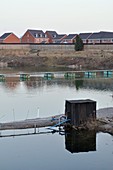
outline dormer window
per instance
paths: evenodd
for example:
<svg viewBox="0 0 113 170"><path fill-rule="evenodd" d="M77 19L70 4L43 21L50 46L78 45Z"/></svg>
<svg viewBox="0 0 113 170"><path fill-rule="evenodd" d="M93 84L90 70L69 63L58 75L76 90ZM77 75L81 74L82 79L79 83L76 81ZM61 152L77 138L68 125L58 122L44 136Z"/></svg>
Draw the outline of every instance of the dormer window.
<svg viewBox="0 0 113 170"><path fill-rule="evenodd" d="M54 33L53 38L56 38L56 34L55 35Z"/></svg>
<svg viewBox="0 0 113 170"><path fill-rule="evenodd" d="M38 34L36 33L33 35L37 38L38 38Z"/></svg>
<svg viewBox="0 0 113 170"><path fill-rule="evenodd" d="M39 37L42 38L42 34L38 34Z"/></svg>

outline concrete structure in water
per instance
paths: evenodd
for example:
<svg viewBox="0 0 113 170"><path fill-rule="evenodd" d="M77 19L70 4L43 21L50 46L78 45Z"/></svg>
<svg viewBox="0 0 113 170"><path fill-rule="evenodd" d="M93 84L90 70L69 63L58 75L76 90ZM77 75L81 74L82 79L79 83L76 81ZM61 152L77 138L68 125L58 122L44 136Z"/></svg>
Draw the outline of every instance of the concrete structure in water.
<svg viewBox="0 0 113 170"><path fill-rule="evenodd" d="M65 113L67 117L67 119L70 119L70 124L73 126L78 127L85 123L90 122L96 120L96 101L90 100L91 99L88 99L84 100L67 100L65 104Z"/></svg>

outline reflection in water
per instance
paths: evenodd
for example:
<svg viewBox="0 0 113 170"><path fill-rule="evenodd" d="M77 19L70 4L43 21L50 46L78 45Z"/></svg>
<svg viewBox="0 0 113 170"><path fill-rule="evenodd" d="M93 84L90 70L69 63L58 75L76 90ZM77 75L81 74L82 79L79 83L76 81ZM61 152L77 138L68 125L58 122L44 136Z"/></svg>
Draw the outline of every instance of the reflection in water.
<svg viewBox="0 0 113 170"><path fill-rule="evenodd" d="M43 77L32 77L32 76L28 79L24 79L24 81L19 78L20 77L6 77L4 81L0 81L0 85L1 85L7 88L7 87L12 89L12 87L16 89L17 87L21 82L21 80L24 85L25 83L26 88L31 89L29 88L33 89L34 87L34 89L39 87L50 86L50 87L54 85L56 85L60 87L76 87L76 90L79 90L81 88L88 88L92 89L105 90L110 89L108 90L113 90L113 85L112 87L113 81L113 79L108 79L110 78L104 79L75 79L77 80L70 79L60 78L46 79Z"/></svg>
<svg viewBox="0 0 113 170"><path fill-rule="evenodd" d="M21 130L15 130L15 132L11 131L13 130L7 131L1 131L0 139L3 138L9 138L22 136L26 137L24 136L42 135L53 134L58 134L65 137L65 149L72 153L76 153L87 152L96 151L96 132L94 131L86 131L84 130L80 131L76 131L73 129L58 131L59 130L54 131L50 131L44 128L37 129L39 130L35 129L27 129L29 130L24 129L20 131Z"/></svg>
<svg viewBox="0 0 113 170"><path fill-rule="evenodd" d="M5 86L3 87L9 88L13 90L17 88L21 81L24 83L27 89L33 89L46 86L51 86L56 85L62 87L67 87L65 86L72 87L76 87L76 90L79 90L81 88L88 88L92 89L105 90L110 89L108 90L113 90L113 85L112 87L113 81L113 79L79 79L73 80L61 78L46 79L42 77L31 77L28 79L24 79L24 81L22 80L18 77L9 77L5 78L5 80L0 82L0 85Z"/></svg>
<svg viewBox="0 0 113 170"><path fill-rule="evenodd" d="M79 90L79 87L80 89L83 85L84 81L82 80L75 80L75 85L77 90Z"/></svg>
<svg viewBox="0 0 113 170"><path fill-rule="evenodd" d="M1 158L0 166L1 170L32 170L30 169L37 170L54 170L52 169L59 170L75 170L73 169L82 170L112 170L113 168L113 139L110 135L101 133L97 134L97 137L98 147L96 152L89 152L78 154L72 154L64 150L63 139L64 136L61 136L56 133L55 134L41 135L24 136L8 138L0 138L0 160Z"/></svg>
<svg viewBox="0 0 113 170"><path fill-rule="evenodd" d="M17 88L19 84L19 78L17 77L7 77L7 80L6 78L3 85L8 89L13 90Z"/></svg>
<svg viewBox="0 0 113 170"><path fill-rule="evenodd" d="M0 92L2 100L1 101L1 106L0 117L4 117L0 120L2 122L11 120L10 121L14 120L13 111L14 109L15 111L15 118L16 120L20 120L28 118L36 118L38 114L37 113L37 108L40 108L40 117L46 116L52 116L58 114L63 114L64 112L64 104L65 100L70 99L85 99L89 98L93 100L97 101L98 104L97 109L105 107L111 107L113 104L113 100L111 96L113 88L112 83L113 85L113 79L87 79L79 80L81 79L76 80L70 79L70 80L63 78L54 78L50 80L45 80L44 77L37 77L37 74L35 77L31 76L29 80L21 81L19 76L15 77L7 77L4 82L0 82Z"/></svg>
<svg viewBox="0 0 113 170"><path fill-rule="evenodd" d="M68 151L72 153L84 152L95 151L96 151L96 132L94 131L76 131L73 129L71 130L66 132L65 139L65 146Z"/></svg>
<svg viewBox="0 0 113 170"><path fill-rule="evenodd" d="M3 138L22 137L21 136L25 137L26 136L40 135L55 134L59 134L58 138L60 135L65 137L65 149L72 153L87 152L92 151L96 151L96 132L94 131L84 131L86 130L80 131L76 131L73 129L63 130L61 131L60 129L55 131L50 131L44 128L39 128L38 131L34 128L35 129L30 129L26 130L26 129L19 130L15 130L15 132L12 131L14 130L6 131L1 131L0 139Z"/></svg>

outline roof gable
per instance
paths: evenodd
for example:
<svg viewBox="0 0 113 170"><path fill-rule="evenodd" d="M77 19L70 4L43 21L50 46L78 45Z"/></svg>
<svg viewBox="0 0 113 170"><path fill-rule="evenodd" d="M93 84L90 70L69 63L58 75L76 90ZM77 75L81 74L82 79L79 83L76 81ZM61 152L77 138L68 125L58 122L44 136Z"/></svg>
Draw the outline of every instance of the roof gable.
<svg viewBox="0 0 113 170"><path fill-rule="evenodd" d="M13 33L4 33L0 38L0 39L4 40L5 39L10 35Z"/></svg>
<svg viewBox="0 0 113 170"><path fill-rule="evenodd" d="M67 35L65 34L59 34L53 39L61 39Z"/></svg>
<svg viewBox="0 0 113 170"><path fill-rule="evenodd" d="M113 32L107 32L101 31L100 34L101 38L113 38Z"/></svg>
<svg viewBox="0 0 113 170"><path fill-rule="evenodd" d="M69 39L67 40L71 39L75 39L77 35L78 34L70 34L64 39Z"/></svg>
<svg viewBox="0 0 113 170"><path fill-rule="evenodd" d="M87 39L93 34L91 33L80 33L79 35L81 39Z"/></svg>
<svg viewBox="0 0 113 170"><path fill-rule="evenodd" d="M57 32L55 31L46 31L46 33L53 34L57 34Z"/></svg>
<svg viewBox="0 0 113 170"><path fill-rule="evenodd" d="M113 36L113 32L106 32L102 31L100 32L94 33L87 39L102 39L111 38L112 40Z"/></svg>
<svg viewBox="0 0 113 170"><path fill-rule="evenodd" d="M57 37L58 35L56 31L46 31L46 34L50 34L48 35L53 39Z"/></svg>
<svg viewBox="0 0 113 170"><path fill-rule="evenodd" d="M29 30L31 29L27 30L28 33L29 31L31 35L35 38L45 38L45 35L43 31L41 30Z"/></svg>

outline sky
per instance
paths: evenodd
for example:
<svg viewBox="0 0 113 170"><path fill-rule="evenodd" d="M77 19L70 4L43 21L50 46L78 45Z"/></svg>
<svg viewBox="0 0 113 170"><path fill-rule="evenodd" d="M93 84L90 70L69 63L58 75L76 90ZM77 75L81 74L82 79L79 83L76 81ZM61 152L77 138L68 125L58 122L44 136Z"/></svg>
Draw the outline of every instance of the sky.
<svg viewBox="0 0 113 170"><path fill-rule="evenodd" d="M60 34L64 33L67 34L76 33L89 32L108 31L112 31L113 33L113 0L1 0L0 5L0 37L3 33L8 32L12 32L16 34L16 35L20 37L25 33L27 29L32 29L43 30L44 32L47 30L53 30L58 31L56 32Z"/></svg>

